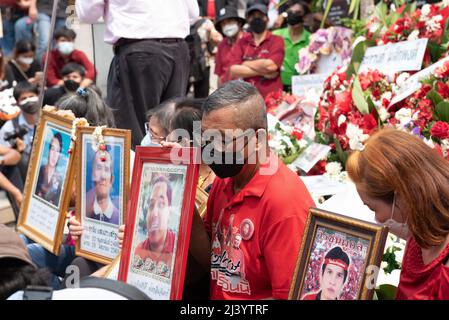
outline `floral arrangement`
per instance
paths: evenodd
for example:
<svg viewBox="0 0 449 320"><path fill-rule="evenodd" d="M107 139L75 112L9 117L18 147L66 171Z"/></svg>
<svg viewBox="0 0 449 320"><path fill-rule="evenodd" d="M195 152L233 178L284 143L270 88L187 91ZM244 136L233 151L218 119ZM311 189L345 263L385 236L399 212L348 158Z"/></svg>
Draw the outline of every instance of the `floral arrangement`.
<svg viewBox="0 0 449 320"><path fill-rule="evenodd" d="M290 105L296 102L299 99L296 96L285 92L279 91L275 91L270 93L265 97L265 103L267 108L267 112L272 114L274 115L275 114L278 107L284 102Z"/></svg>
<svg viewBox="0 0 449 320"><path fill-rule="evenodd" d="M295 67L299 74L313 73L316 68L317 63L321 55L329 55L335 51L341 56L343 66L346 65L350 62L352 54L352 30L344 27L332 27L325 29L319 29L318 31L311 35L309 46L299 51L299 62Z"/></svg>
<svg viewBox="0 0 449 320"><path fill-rule="evenodd" d="M73 151L76 141L77 137L76 136L76 128L79 127L85 127L89 126L89 124L85 118L75 118L74 120L73 118L71 133L71 139L70 146L68 152L69 154L73 153Z"/></svg>
<svg viewBox="0 0 449 320"><path fill-rule="evenodd" d="M104 162L105 160L106 162L106 153L107 147L104 138L103 133L103 129L107 128L105 127L107 126L97 126L92 134L92 135L94 143L93 142L92 149L96 152L100 152L100 160Z"/></svg>
<svg viewBox="0 0 449 320"><path fill-rule="evenodd" d="M308 145L308 141L303 138L303 132L300 130L291 126L281 125L281 123L277 123L274 128L275 129L270 130L269 146L281 159L286 165L291 164L305 149Z"/></svg>

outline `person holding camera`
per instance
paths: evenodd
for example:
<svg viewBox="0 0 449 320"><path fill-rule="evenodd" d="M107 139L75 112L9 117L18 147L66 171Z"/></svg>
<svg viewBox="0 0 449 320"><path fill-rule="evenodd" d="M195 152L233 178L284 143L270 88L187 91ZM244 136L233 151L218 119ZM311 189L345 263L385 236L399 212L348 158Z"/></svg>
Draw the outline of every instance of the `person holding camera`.
<svg viewBox="0 0 449 320"><path fill-rule="evenodd" d="M33 85L28 82L19 82L14 89L13 95L22 111L18 117L8 121L4 125L0 130L0 145L1 145L15 149L22 154L18 167L22 181L25 182L28 165L28 162L31 152L35 127L37 123L39 115L38 90L37 86Z"/></svg>

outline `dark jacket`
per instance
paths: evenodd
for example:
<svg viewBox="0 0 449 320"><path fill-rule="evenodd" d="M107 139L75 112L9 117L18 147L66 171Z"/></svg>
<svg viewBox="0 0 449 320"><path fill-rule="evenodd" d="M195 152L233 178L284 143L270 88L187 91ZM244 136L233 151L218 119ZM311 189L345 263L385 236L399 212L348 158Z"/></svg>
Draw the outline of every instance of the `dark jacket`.
<svg viewBox="0 0 449 320"><path fill-rule="evenodd" d="M232 6L237 9L237 0L215 0L215 16L218 16L219 11L226 6ZM208 2L208 0L198 0L198 4L200 9L200 16L207 16Z"/></svg>

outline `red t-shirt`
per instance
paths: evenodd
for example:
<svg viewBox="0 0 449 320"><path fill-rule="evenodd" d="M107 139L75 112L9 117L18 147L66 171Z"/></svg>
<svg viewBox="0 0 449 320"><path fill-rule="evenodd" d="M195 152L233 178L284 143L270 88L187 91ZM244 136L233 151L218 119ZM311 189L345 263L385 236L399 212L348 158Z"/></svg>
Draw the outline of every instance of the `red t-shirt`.
<svg viewBox="0 0 449 320"><path fill-rule="evenodd" d="M207 9L207 17L213 19L215 18L215 0L208 0Z"/></svg>
<svg viewBox="0 0 449 320"><path fill-rule="evenodd" d="M449 243L443 250L438 257L428 264L424 265L421 249L412 236L408 241L404 255L399 286L396 298L398 300L449 300L449 266L445 265L449 258Z"/></svg>
<svg viewBox="0 0 449 320"><path fill-rule="evenodd" d="M243 189L238 194L233 193L233 178L222 179L216 178L209 196L207 210L205 217L205 226L211 238L212 251L211 256L211 299L263 299L272 297L278 299L287 299L295 267L309 208L315 205L308 191L298 176L285 166L276 156L272 155L270 159L270 165L278 165L276 172L270 175L262 174L268 165L263 166Z"/></svg>
<svg viewBox="0 0 449 320"><path fill-rule="evenodd" d="M271 92L282 90L283 88L280 75L280 69L283 63L284 55L284 42L282 37L274 35L270 32L268 32L266 37L259 46L256 46L252 34L246 34L239 40L233 48L230 54L230 59L229 66L242 64L245 61L250 61L260 59L270 59L278 66L279 76L274 79L267 79L261 76L252 77L243 79L255 86L264 98L267 95Z"/></svg>
<svg viewBox="0 0 449 320"><path fill-rule="evenodd" d="M62 79L62 75L61 73L62 69L67 63L74 62L81 65L85 68L85 78L95 81L96 71L94 66L83 52L79 50L74 50L69 57L69 61L65 62L62 56L57 49L50 51L50 56L49 61L47 77L47 86L50 87L57 85L58 81ZM45 55L44 53L42 60L44 63L45 59Z"/></svg>
<svg viewBox="0 0 449 320"><path fill-rule="evenodd" d="M222 84L233 79L229 76L229 69L231 65L230 62L230 54L233 48L237 42L233 43L227 38L224 38L218 46L216 55L215 56L215 74L219 77ZM242 32L238 39L242 38L246 34Z"/></svg>
<svg viewBox="0 0 449 320"><path fill-rule="evenodd" d="M163 262L167 265L169 269L171 269L172 261L172 257L176 239L176 235L173 231L169 230L167 232L166 238L162 252L158 253L151 250L150 245L150 241L147 239L138 245L135 250L135 254L140 256L140 258L144 260L147 258L151 258L155 263Z"/></svg>

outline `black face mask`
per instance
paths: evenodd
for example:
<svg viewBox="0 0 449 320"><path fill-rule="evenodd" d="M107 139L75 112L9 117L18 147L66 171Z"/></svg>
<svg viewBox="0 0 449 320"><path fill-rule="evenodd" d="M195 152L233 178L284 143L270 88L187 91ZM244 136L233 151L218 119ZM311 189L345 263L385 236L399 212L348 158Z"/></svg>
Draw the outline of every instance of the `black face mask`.
<svg viewBox="0 0 449 320"><path fill-rule="evenodd" d="M267 25L267 23L264 19L260 18L255 18L251 20L249 24L250 26L251 31L257 34L263 33L266 29Z"/></svg>
<svg viewBox="0 0 449 320"><path fill-rule="evenodd" d="M287 21L288 24L291 25L296 25L304 22L303 18L303 14L300 12L288 12Z"/></svg>
<svg viewBox="0 0 449 320"><path fill-rule="evenodd" d="M64 83L64 87L69 91L75 92L79 87L80 85L81 84L73 80L65 80Z"/></svg>
<svg viewBox="0 0 449 320"><path fill-rule="evenodd" d="M240 152L219 152L213 149L212 148L210 156L213 160L215 154L217 153L221 155L221 163L212 163L208 165L215 174L217 176L222 179L226 178L233 177L240 173L244 166L244 160ZM232 160L232 163L226 163L226 159ZM202 153L203 153L204 148L203 146Z"/></svg>
<svg viewBox="0 0 449 320"><path fill-rule="evenodd" d="M29 114L33 115L38 112L38 111L40 107L38 102L28 102L20 106L21 110L26 113Z"/></svg>

